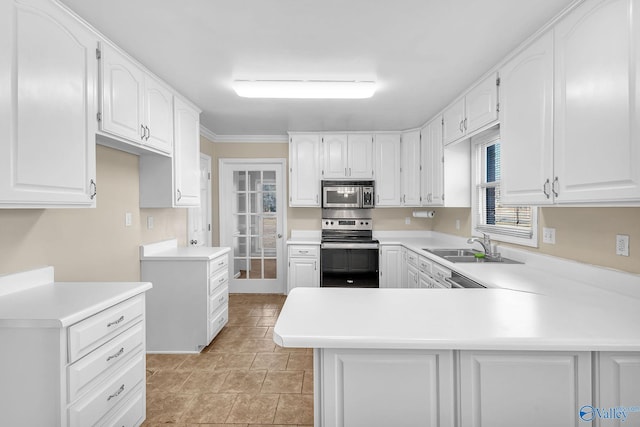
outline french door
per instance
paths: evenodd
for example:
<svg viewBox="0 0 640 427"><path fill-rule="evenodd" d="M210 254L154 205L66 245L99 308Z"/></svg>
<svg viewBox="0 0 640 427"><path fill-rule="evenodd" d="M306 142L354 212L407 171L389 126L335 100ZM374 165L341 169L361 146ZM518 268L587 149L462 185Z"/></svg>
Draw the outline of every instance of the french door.
<svg viewBox="0 0 640 427"><path fill-rule="evenodd" d="M230 277L230 293L284 293L285 287L284 260L284 235L286 228L286 210L283 181L285 166L285 159L220 159L220 202L220 246L231 246L232 277Z"/></svg>

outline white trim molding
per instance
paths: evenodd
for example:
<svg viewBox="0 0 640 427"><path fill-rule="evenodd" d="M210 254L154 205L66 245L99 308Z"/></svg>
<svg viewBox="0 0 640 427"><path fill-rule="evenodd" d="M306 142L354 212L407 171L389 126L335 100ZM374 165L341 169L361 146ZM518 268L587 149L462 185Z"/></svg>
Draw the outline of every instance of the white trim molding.
<svg viewBox="0 0 640 427"><path fill-rule="evenodd" d="M288 143L289 139L287 135L218 135L201 124L200 129L200 135L214 143Z"/></svg>

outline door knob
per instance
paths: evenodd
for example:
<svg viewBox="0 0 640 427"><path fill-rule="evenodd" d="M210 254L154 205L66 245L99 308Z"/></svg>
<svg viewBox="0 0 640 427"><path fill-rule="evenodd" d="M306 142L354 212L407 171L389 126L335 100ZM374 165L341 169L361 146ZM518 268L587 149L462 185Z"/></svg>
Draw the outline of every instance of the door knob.
<svg viewBox="0 0 640 427"><path fill-rule="evenodd" d="M281 234L277 234L278 239L279 238L282 238L284 236Z"/></svg>

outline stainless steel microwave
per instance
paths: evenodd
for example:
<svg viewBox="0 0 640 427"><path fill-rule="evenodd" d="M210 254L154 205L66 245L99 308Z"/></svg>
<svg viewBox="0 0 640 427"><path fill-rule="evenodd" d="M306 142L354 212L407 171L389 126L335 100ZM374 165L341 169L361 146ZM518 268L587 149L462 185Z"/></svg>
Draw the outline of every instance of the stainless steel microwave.
<svg viewBox="0 0 640 427"><path fill-rule="evenodd" d="M351 209L374 208L374 181L334 181L322 180L322 207L325 208Z"/></svg>

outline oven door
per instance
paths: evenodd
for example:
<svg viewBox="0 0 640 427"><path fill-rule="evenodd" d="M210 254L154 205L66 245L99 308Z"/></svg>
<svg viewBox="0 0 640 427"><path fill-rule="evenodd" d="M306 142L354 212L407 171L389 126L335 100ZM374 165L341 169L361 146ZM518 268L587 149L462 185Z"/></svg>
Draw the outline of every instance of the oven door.
<svg viewBox="0 0 640 427"><path fill-rule="evenodd" d="M362 189L358 186L325 186L323 189L323 208L360 208L362 205Z"/></svg>
<svg viewBox="0 0 640 427"><path fill-rule="evenodd" d="M377 243L367 244L330 242L332 243L322 243L321 248L321 287L344 287L367 288L379 288L378 267L379 247Z"/></svg>

